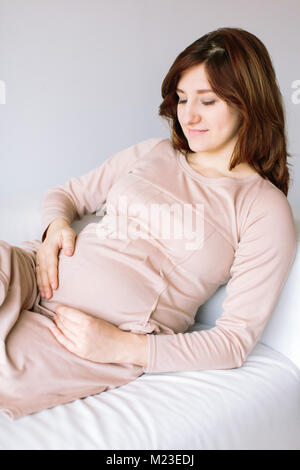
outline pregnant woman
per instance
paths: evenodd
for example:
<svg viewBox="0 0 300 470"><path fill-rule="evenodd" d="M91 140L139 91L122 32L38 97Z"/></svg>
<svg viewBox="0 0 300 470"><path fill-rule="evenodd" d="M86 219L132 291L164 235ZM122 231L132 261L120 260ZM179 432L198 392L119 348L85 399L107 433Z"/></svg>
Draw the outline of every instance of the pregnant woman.
<svg viewBox="0 0 300 470"><path fill-rule="evenodd" d="M0 241L0 410L12 419L123 385L144 373L212 369L228 369L241 367L256 344L270 316L289 273L296 251L296 235L292 213L287 198L289 184L283 104L270 57L263 43L251 33L238 28L219 28L193 42L175 59L162 84L162 102L158 113L170 123L171 138L150 138L109 157L97 168L48 191L45 195L42 212L43 227L41 241L26 242L23 249ZM186 332L194 323L197 310L222 284L227 284L227 296L215 326L209 330ZM70 227L71 221L101 210L103 216L99 223L90 223L78 234Z"/></svg>

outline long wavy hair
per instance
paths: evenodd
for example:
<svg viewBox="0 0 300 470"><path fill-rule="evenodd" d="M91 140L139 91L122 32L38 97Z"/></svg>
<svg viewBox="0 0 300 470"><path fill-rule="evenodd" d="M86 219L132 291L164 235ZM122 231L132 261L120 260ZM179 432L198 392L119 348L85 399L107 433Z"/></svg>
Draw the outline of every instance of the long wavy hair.
<svg viewBox="0 0 300 470"><path fill-rule="evenodd" d="M193 152L190 148L177 117L177 109L178 97L176 90L181 74L186 70L193 66L204 63L207 76L212 89L219 97L237 110L241 119L237 137L237 141L230 159L229 171L242 162L246 162L264 178L269 180L287 196L290 181L287 158L292 156L287 152L285 121L285 113L282 96L278 84L270 56L264 44L254 35L240 28L224 27L206 34L192 43L179 54L171 66L162 83L161 92L163 100L159 107L159 115L166 119L171 129L171 141L174 149L179 150L185 155L189 152Z"/></svg>

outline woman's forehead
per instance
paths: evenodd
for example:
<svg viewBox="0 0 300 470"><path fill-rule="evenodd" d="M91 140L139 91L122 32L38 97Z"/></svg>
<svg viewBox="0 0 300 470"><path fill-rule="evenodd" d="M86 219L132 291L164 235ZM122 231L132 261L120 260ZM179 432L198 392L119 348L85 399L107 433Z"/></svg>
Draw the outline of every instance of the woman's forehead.
<svg viewBox="0 0 300 470"><path fill-rule="evenodd" d="M182 73L178 81L177 87L176 91L185 92L187 88L196 89L196 93L202 93L212 91L211 87L208 80L203 64L198 65L188 69Z"/></svg>

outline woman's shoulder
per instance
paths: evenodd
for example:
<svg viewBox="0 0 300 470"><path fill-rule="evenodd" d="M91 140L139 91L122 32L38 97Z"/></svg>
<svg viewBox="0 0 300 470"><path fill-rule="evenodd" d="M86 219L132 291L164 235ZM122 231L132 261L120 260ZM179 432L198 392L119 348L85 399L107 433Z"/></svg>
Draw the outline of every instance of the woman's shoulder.
<svg viewBox="0 0 300 470"><path fill-rule="evenodd" d="M259 184L257 189L256 196L253 206L253 210L264 213L268 213L268 214L273 212L277 214L291 213L291 207L287 198L285 194L276 186L269 180L261 177Z"/></svg>
<svg viewBox="0 0 300 470"><path fill-rule="evenodd" d="M161 137L152 137L147 139L138 142L138 143L134 144L141 149L149 150L149 151L153 149L158 145L166 146L170 147L171 145L171 141L169 138Z"/></svg>
<svg viewBox="0 0 300 470"><path fill-rule="evenodd" d="M162 150L166 147L170 147L170 139L162 137L153 137L139 141L127 148L123 150L116 154L117 158L113 155L112 159L119 159L119 156L126 158L126 155L133 163L137 163L142 160L150 158L155 154L157 149Z"/></svg>
<svg viewBox="0 0 300 470"><path fill-rule="evenodd" d="M271 239L283 239L287 236L286 240L296 239L296 232L295 223L291 206L286 196L281 190L268 180L261 178L259 183L256 188L255 195L245 218L242 231L244 234L248 232L256 232L258 236L260 232Z"/></svg>

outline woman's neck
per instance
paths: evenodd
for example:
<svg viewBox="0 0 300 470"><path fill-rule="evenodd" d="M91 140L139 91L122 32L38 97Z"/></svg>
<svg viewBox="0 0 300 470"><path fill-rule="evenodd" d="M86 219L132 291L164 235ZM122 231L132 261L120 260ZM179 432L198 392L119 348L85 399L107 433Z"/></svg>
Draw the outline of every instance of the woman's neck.
<svg viewBox="0 0 300 470"><path fill-rule="evenodd" d="M237 165L230 171L223 165L216 165L206 159L204 165L203 163L204 161L200 163L200 159L196 155L192 153L188 153L186 158L187 162L195 171L204 176L211 177L219 177L228 176L235 177L239 178L248 176L257 172L252 168L248 163L244 162Z"/></svg>

